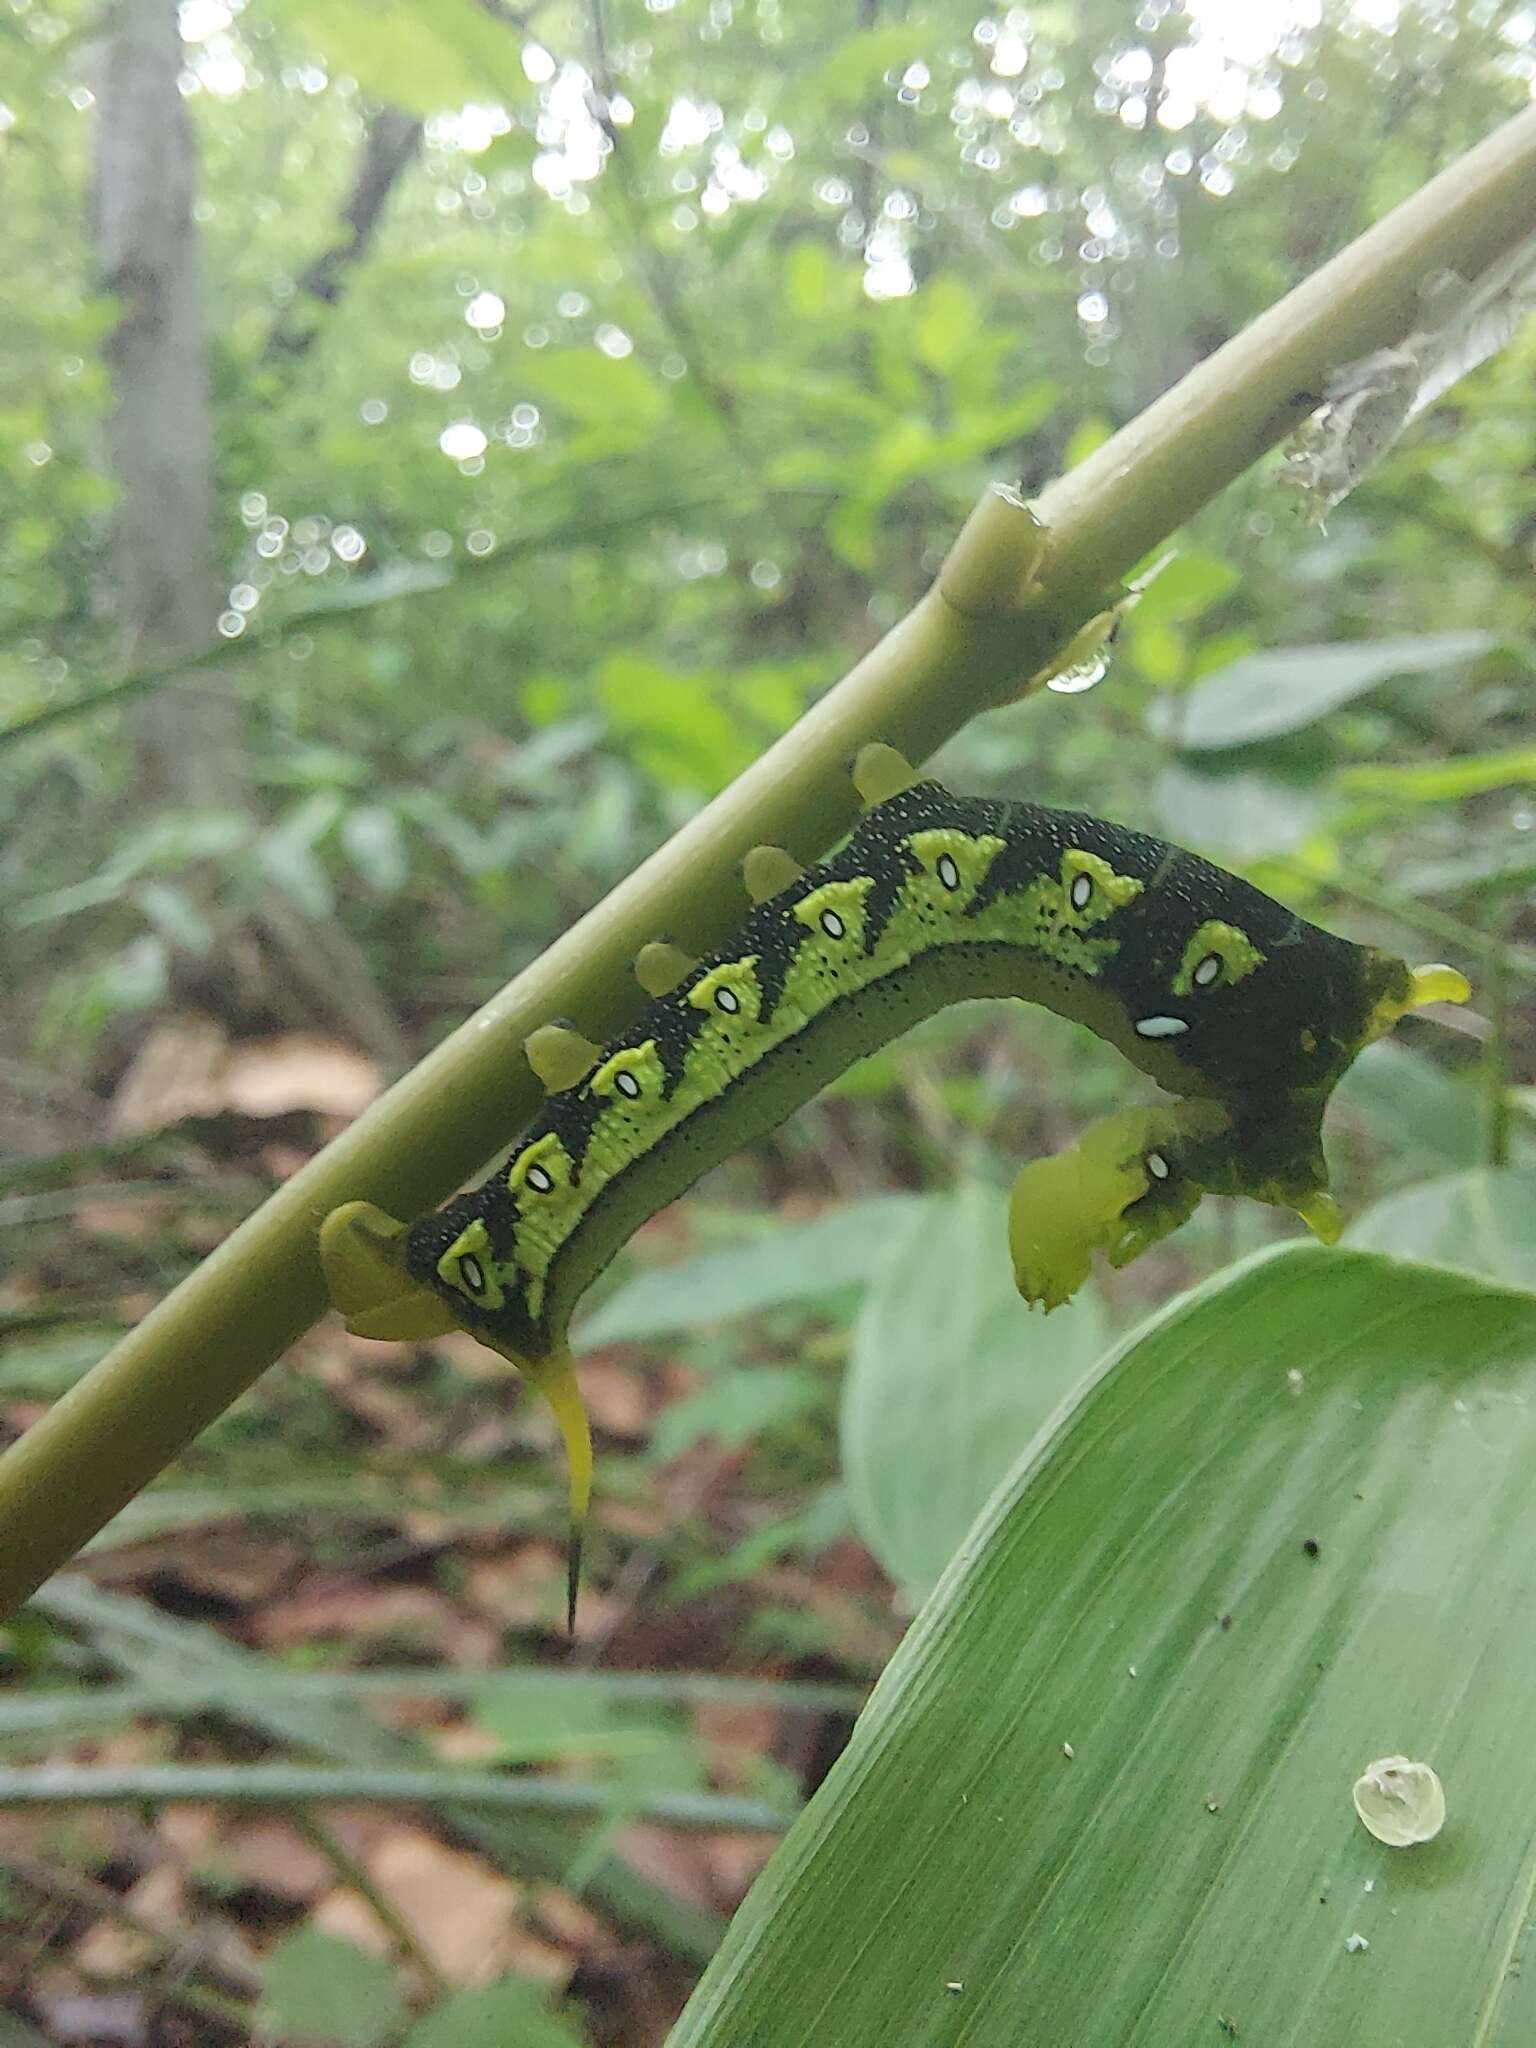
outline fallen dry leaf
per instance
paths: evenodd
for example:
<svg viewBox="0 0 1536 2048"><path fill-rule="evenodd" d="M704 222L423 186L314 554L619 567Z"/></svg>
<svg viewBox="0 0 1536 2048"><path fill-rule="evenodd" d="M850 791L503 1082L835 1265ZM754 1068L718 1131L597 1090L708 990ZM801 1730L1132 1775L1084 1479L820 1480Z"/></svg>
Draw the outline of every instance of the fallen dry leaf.
<svg viewBox="0 0 1536 2048"><path fill-rule="evenodd" d="M301 1109L351 1119L366 1109L382 1089L383 1076L375 1061L347 1044L308 1033L288 1033L270 1038L245 1041L230 1048L223 1075L223 1106L255 1117L272 1117Z"/></svg>

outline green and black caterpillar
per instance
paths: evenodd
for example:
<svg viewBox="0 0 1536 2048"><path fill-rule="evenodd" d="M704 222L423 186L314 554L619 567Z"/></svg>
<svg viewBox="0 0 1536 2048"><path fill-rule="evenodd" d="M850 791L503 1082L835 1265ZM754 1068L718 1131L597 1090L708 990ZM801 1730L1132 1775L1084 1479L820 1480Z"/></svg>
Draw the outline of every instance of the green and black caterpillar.
<svg viewBox="0 0 1536 2048"><path fill-rule="evenodd" d="M572 1616L591 1475L590 1438L566 1338L577 1299L635 1229L730 1153L772 1129L853 1062L950 1002L1003 995L1038 1002L1086 1025L1181 1101L1118 1113L1093 1126L1073 1151L1026 1166L1014 1190L1009 1237L1020 1292L1049 1311L1081 1285L1096 1249L1120 1266L1187 1219L1204 1193L1241 1194L1294 1209L1325 1242L1339 1235L1320 1138L1326 1099L1357 1053L1413 1007L1470 994L1454 968L1420 968L1325 932L1201 857L1087 814L1015 802L962 799L916 774L890 747L864 748L853 771L866 813L839 851L804 872L781 849L757 848L744 865L755 906L729 946L697 962L662 943L645 948L635 968L652 999L633 1026L602 1048L557 1025L528 1040L528 1056L549 1097L507 1162L477 1188L408 1227L359 1201L327 1217L320 1242L333 1299L358 1335L421 1339L461 1326L511 1361L551 1403L567 1444L573 1529L569 1572Z"/></svg>

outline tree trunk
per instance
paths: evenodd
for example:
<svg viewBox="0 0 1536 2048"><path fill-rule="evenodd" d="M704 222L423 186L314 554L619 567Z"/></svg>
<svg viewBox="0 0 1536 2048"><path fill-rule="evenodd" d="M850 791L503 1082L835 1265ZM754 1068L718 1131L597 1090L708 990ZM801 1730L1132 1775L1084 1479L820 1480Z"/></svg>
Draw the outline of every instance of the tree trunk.
<svg viewBox="0 0 1536 2048"><path fill-rule="evenodd" d="M121 315L104 349L117 401L106 430L108 461L119 491L112 529L110 606L120 627L123 657L131 667L183 655L212 641L220 604L213 531L213 436L197 230L192 213L196 164L192 127L178 83L183 61L176 0L119 0L104 57L97 145L95 231L100 280L118 301ZM180 683L147 696L133 714L139 799L148 805L240 805L245 795L237 702L210 676L193 671Z"/></svg>

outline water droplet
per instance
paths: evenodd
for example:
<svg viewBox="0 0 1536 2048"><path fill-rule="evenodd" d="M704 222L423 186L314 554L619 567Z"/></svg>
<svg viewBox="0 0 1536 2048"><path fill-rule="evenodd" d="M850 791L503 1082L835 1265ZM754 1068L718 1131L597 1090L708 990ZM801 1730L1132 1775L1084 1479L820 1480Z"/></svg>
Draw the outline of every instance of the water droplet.
<svg viewBox="0 0 1536 2048"><path fill-rule="evenodd" d="M1057 694L1079 694L1091 689L1102 680L1109 667L1108 651L1102 649L1091 657L1059 672L1048 679L1046 687Z"/></svg>
<svg viewBox="0 0 1536 2048"><path fill-rule="evenodd" d="M247 620L241 612L231 609L221 613L218 620L218 630L221 636L232 639L239 637L246 630Z"/></svg>

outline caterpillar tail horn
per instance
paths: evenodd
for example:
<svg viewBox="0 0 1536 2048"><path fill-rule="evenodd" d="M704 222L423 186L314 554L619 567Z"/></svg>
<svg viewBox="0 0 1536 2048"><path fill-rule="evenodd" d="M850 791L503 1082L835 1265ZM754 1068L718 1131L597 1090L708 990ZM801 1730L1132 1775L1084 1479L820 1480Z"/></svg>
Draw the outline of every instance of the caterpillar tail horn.
<svg viewBox="0 0 1536 2048"><path fill-rule="evenodd" d="M574 1636L585 1532L592 1490L593 1460L589 1421L569 1353L562 1350L535 1364L505 1353L545 1400L552 1411L561 1430L567 1456L570 1521L567 1554L567 1629Z"/></svg>

